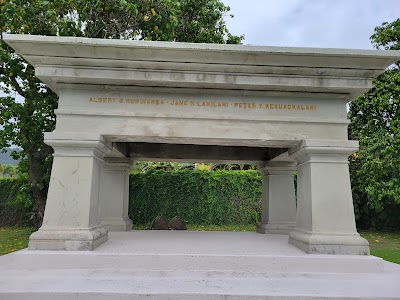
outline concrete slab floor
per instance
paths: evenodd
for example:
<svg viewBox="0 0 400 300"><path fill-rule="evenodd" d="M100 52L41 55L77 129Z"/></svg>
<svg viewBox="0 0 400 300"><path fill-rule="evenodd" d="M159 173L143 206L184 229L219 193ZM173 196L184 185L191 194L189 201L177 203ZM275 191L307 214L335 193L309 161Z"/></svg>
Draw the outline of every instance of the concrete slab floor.
<svg viewBox="0 0 400 300"><path fill-rule="evenodd" d="M302 299L400 299L400 266L385 262L376 257L355 256L308 255L287 243L288 236L278 235L264 235L246 232L200 232L178 231L133 231L129 232L109 232L109 241L93 251L79 252L53 251L33 251L23 250L0 257L0 300L29 299L116 299L120 300L131 299Z"/></svg>

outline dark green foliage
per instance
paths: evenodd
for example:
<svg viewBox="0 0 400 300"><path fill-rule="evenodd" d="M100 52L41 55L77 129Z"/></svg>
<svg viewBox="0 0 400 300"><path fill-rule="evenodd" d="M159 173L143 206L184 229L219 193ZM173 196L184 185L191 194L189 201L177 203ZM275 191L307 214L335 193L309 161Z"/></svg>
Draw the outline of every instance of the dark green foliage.
<svg viewBox="0 0 400 300"><path fill-rule="evenodd" d="M218 225L241 224L254 224L260 219L262 186L261 177L257 171L216 171L212 172L196 170L172 171L174 172L154 171L130 174L130 201L129 214L135 224L145 224L151 222L155 217L162 215L171 218L179 215L187 224Z"/></svg>
<svg viewBox="0 0 400 300"><path fill-rule="evenodd" d="M350 170L356 218L359 226L366 229L373 227L380 229L393 229L400 228L400 73L398 69L390 69L373 81L373 88L367 93L351 102L349 115L351 122L349 129L349 137L360 141L360 151L350 159Z"/></svg>
<svg viewBox="0 0 400 300"><path fill-rule="evenodd" d="M23 182L16 179L5 178L0 180L0 226L32 226L35 222L30 218L32 209L32 207L26 207L17 201L17 196L23 186Z"/></svg>
<svg viewBox="0 0 400 300"><path fill-rule="evenodd" d="M370 38L373 45L376 49L393 50L400 50L400 17L391 23L385 22L382 23L381 26L377 26L374 30L374 34ZM399 62L396 63L397 67L400 66Z"/></svg>
<svg viewBox="0 0 400 300"><path fill-rule="evenodd" d="M15 177L17 172L17 168L14 166L8 164L4 164L0 163L0 178L3 177Z"/></svg>
<svg viewBox="0 0 400 300"><path fill-rule="evenodd" d="M18 148L6 148L2 151L6 151L4 153L0 152L0 164L5 164L15 166L18 164L19 160L14 160L11 154L14 151L19 152L22 150Z"/></svg>
<svg viewBox="0 0 400 300"><path fill-rule="evenodd" d="M360 141L360 151L350 159L350 169L356 218L359 226L363 228L375 227L377 229L400 229L400 223L400 64L398 62L374 80L372 89L350 103L349 117L351 121L349 128L349 138ZM391 23L384 23L380 26L375 28L375 32L371 37L372 42L377 49L400 50L400 18Z"/></svg>

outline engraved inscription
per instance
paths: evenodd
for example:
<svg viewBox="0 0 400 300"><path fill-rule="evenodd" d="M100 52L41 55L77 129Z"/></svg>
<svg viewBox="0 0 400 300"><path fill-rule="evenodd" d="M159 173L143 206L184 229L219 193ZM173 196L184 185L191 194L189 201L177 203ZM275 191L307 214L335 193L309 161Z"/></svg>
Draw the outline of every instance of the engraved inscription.
<svg viewBox="0 0 400 300"><path fill-rule="evenodd" d="M206 101L173 100L147 99L118 98L103 97L89 97L89 103L110 104L118 103L119 104L140 105L155 106L161 106L168 105L172 107L196 107L203 108L201 107L218 108L227 108L231 107L235 109L264 110L311 111L316 111L316 105L302 104L295 104L287 102L277 103L242 102Z"/></svg>

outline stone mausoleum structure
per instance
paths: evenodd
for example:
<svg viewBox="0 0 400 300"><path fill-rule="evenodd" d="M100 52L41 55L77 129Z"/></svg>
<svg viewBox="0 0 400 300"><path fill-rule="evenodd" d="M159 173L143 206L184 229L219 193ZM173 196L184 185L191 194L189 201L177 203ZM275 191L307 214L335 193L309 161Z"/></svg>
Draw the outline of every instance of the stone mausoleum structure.
<svg viewBox="0 0 400 300"><path fill-rule="evenodd" d="M373 79L398 58L398 53L387 51L296 48L130 41L15 35L5 35L4 40L35 67L36 75L59 95L56 129L45 135L45 142L54 148L54 160L43 226L30 237L29 248L45 250L91 250L108 240L107 230L127 230L133 227L128 215L128 175L133 163L138 160L258 163L263 176L263 204L262 221L258 226L258 233L289 233L289 243L308 253L369 255L369 243L356 232L347 157L358 149L357 141L348 141L346 103L369 89ZM293 181L294 170L298 173L297 206Z"/></svg>

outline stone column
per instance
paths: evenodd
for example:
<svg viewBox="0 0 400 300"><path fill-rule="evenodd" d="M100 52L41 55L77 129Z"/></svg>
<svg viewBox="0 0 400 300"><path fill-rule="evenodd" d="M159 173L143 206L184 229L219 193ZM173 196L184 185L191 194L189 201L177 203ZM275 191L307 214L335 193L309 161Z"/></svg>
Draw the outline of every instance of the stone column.
<svg viewBox="0 0 400 300"><path fill-rule="evenodd" d="M294 180L293 172L296 170L296 164L293 162L283 162L279 161L275 162L271 161L259 166L259 169L262 175L263 183L262 216L261 221L257 226L257 232L262 233L267 233L288 234L295 229L296 207Z"/></svg>
<svg viewBox="0 0 400 300"><path fill-rule="evenodd" d="M54 158L44 218L42 227L30 236L29 249L38 250L92 250L107 240L107 230L100 225L99 204L99 196L100 176L104 155L110 152L110 148L100 141L46 140L46 143L54 148Z"/></svg>
<svg viewBox="0 0 400 300"><path fill-rule="evenodd" d="M100 195L100 207L101 223L108 231L126 231L132 229L132 220L128 217L129 199L129 174L132 168L132 161L128 158L110 158L105 160L101 174Z"/></svg>
<svg viewBox="0 0 400 300"><path fill-rule="evenodd" d="M358 149L358 142L354 141L324 140L305 140L296 148L288 153L297 160L298 178L296 227L289 237L289 243L301 249L307 253L332 254L369 255L369 243L357 233L356 228L348 165L348 156Z"/></svg>

